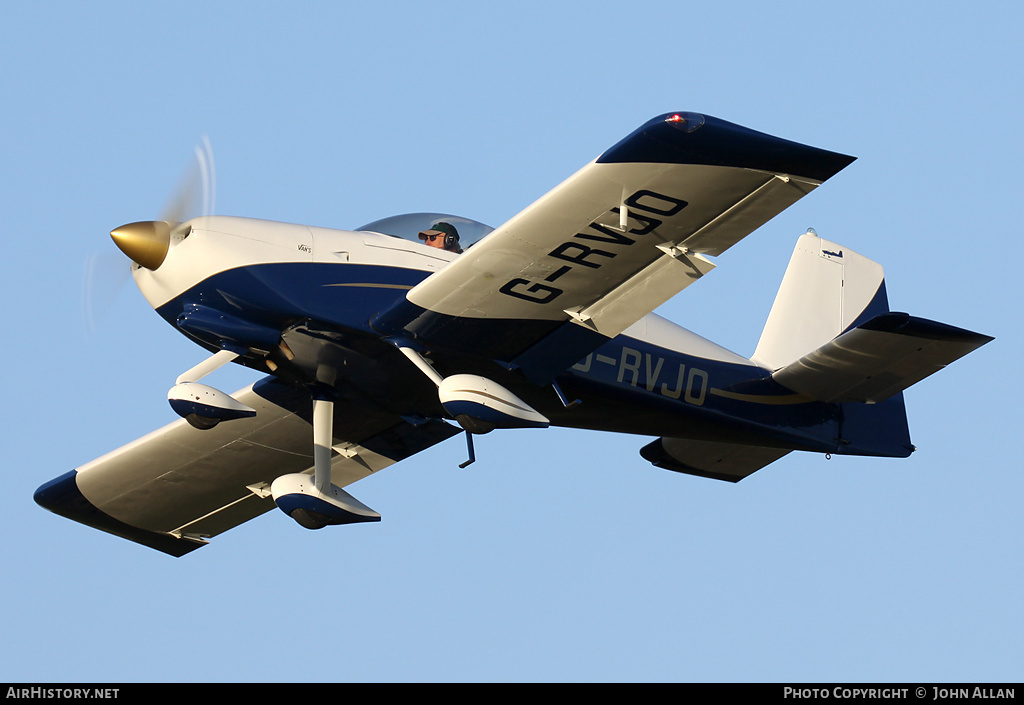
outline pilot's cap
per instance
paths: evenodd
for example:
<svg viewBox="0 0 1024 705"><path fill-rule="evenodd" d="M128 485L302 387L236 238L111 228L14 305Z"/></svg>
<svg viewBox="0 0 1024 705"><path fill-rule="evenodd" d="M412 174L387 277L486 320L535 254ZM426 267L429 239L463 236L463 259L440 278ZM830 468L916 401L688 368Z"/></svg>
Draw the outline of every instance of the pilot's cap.
<svg viewBox="0 0 1024 705"><path fill-rule="evenodd" d="M419 239L426 241L430 235L453 235L457 242L459 235L455 227L447 222L442 221L433 225L430 229L419 232Z"/></svg>

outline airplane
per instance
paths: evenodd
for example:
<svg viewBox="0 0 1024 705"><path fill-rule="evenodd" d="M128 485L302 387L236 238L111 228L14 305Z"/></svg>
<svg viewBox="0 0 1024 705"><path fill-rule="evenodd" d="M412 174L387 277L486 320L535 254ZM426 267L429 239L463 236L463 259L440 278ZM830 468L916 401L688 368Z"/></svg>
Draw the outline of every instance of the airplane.
<svg viewBox="0 0 1024 705"><path fill-rule="evenodd" d="M913 451L902 391L993 338L889 309L882 266L809 230L800 236L753 355L747 359L653 313L656 308L710 272L725 251L854 161L852 157L771 136L702 113L674 112L652 118L499 228L445 213L413 213L382 219L350 231L216 215L129 223L110 232L142 294L162 318L209 354L177 378L167 397L179 420L39 486L34 501L54 513L177 557L206 545L211 538L277 507L308 529L380 520L381 516L345 490L353 483L453 436L464 434L468 464L475 460L473 437L497 429L568 427L653 437L638 452L655 467L734 483L792 452L907 458ZM229 362L263 373L259 381L232 395L199 381Z"/></svg>

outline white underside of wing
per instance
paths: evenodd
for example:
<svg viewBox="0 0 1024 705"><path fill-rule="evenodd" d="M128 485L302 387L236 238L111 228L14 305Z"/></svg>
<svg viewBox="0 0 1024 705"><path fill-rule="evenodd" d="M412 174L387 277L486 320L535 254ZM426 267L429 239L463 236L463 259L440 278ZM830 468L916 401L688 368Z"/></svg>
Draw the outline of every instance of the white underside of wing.
<svg viewBox="0 0 1024 705"><path fill-rule="evenodd" d="M199 431L180 419L78 468L77 484L84 497L104 513L131 526L177 536L214 536L275 507L268 490L273 480L284 473L312 472L312 433L310 424L289 410L265 400L249 387L232 395L258 411L256 417L225 422L212 429ZM340 441L333 448L338 454L332 461L332 483L342 488L396 462L388 457L367 450L355 443Z"/></svg>
<svg viewBox="0 0 1024 705"><path fill-rule="evenodd" d="M749 169L687 164L591 163L481 241L442 271L410 290L408 300L417 306L450 316L544 320L576 320L612 337L714 267L703 255L717 255L815 187L816 183Z"/></svg>

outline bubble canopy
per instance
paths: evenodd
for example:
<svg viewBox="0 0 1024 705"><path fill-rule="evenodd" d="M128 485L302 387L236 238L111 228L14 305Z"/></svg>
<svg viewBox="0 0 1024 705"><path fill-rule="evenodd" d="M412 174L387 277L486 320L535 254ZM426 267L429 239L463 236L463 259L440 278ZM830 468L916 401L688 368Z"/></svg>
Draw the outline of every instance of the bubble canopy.
<svg viewBox="0 0 1024 705"><path fill-rule="evenodd" d="M372 222L356 229L358 231L374 232L417 242L422 242L417 235L422 231L431 229L439 222L447 222L456 228L460 237L460 246L464 249L475 243L493 230L494 228L477 221L463 217L440 213L409 213L390 217Z"/></svg>

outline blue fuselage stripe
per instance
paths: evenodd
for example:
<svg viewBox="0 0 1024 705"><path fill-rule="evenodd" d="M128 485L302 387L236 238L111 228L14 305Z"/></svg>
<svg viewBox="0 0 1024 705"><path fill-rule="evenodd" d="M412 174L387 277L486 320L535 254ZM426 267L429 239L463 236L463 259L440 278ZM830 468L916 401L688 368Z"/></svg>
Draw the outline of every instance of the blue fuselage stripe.
<svg viewBox="0 0 1024 705"><path fill-rule="evenodd" d="M429 328L433 340L442 328L446 340L459 340L459 348L446 351L456 359L495 359L526 370L532 359L543 362L543 344L513 360L508 353L517 340L531 342L552 334L562 345L580 348L580 361L569 370L551 371L549 379L557 377L563 389L590 393L589 409L566 414L548 404L556 397L545 388L528 386L522 396L556 424L657 435L684 434L698 419L734 432L738 430L807 449L834 450L839 406L803 400L771 380L766 371L753 366L697 357L621 335L610 340L575 324L546 321L458 318L427 312L412 325L414 331ZM244 311L252 325L282 330L304 319L360 335L372 343L390 332L375 330L372 322L381 311L408 305L404 292L428 276L428 272L384 266L330 263L277 263L244 267L219 273L159 308L159 314L171 323L192 303L232 312ZM380 360L396 352L380 341ZM219 340L200 340L214 348ZM400 413L424 413L421 408Z"/></svg>

